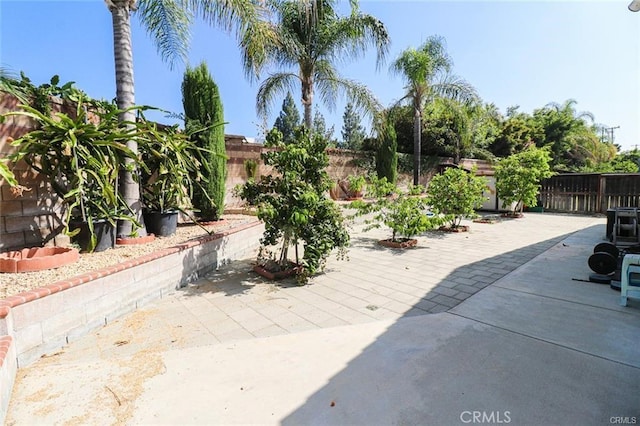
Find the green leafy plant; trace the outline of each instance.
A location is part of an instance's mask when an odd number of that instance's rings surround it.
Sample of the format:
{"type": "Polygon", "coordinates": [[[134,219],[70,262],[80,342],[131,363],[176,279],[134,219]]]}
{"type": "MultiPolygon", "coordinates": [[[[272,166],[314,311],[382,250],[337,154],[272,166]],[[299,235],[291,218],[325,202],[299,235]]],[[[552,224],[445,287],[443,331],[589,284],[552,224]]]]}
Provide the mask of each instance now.
{"type": "Polygon", "coordinates": [[[246,159],[243,164],[246,175],[249,180],[255,180],[257,172],[258,163],[255,160],[251,159],[246,159]]]}
{"type": "Polygon", "coordinates": [[[9,159],[2,158],[0,161],[0,178],[4,179],[11,187],[19,185],[16,179],[14,173],[10,169],[7,164],[9,159]]]}
{"type": "Polygon", "coordinates": [[[496,188],[498,195],[503,201],[503,208],[514,204],[512,214],[521,213],[525,204],[535,206],[537,203],[537,199],[541,180],[553,176],[550,166],[551,157],[548,150],[530,147],[528,149],[520,153],[512,155],[499,161],[495,169],[496,184],[496,188]]]}
{"type": "Polygon", "coordinates": [[[258,259],[265,267],[273,266],[283,270],[292,266],[287,252],[291,246],[295,246],[295,260],[296,272],[300,281],[304,282],[311,276],[323,268],[327,258],[333,249],[338,249],[338,258],[344,257],[349,240],[340,210],[333,201],[325,196],[326,191],[330,188],[331,182],[325,170],[328,164],[328,156],[326,152],[327,141],[318,135],[311,135],[306,128],[298,128],[294,141],[285,145],[282,139],[282,135],[277,129],[273,129],[268,133],[265,145],[276,149],[261,154],[265,165],[274,167],[275,174],[263,176],[257,181],[249,181],[244,184],[240,193],[241,198],[258,207],[258,217],[265,222],[265,232],[261,240],[263,247],[280,245],[279,255],[271,257],[267,265],[264,258],[258,259]],[[299,259],[298,248],[299,243],[303,244],[303,258],[299,259]]]}
{"type": "Polygon", "coordinates": [[[156,124],[143,120],[138,123],[139,137],[139,150],[141,154],[142,164],[140,168],[140,176],[144,206],[146,210],[163,213],[180,210],[184,212],[192,207],[191,200],[194,188],[202,186],[206,178],[201,174],[204,149],[199,147],[184,133],[175,126],[159,129],[156,124]]]}
{"type": "Polygon", "coordinates": [[[375,198],[379,198],[383,197],[390,196],[396,192],[397,190],[396,186],[392,183],[387,181],[386,177],[379,178],[375,176],[369,176],[369,183],[367,187],[368,195],[369,195],[375,198]]]}
{"type": "Polygon", "coordinates": [[[410,183],[407,188],[407,191],[408,195],[415,196],[419,196],[425,193],[426,189],[424,185],[418,184],[419,185],[414,185],[410,183]]]}
{"type": "Polygon", "coordinates": [[[390,183],[395,185],[397,178],[398,161],[397,148],[397,141],[395,129],[391,123],[385,123],[382,127],[379,136],[380,141],[375,155],[376,169],[377,176],[380,178],[385,178],[390,183]]]}
{"type": "Polygon", "coordinates": [[[364,190],[366,183],[366,178],[362,175],[350,175],[343,179],[338,182],[338,183],[341,188],[347,196],[349,198],[359,198],[363,196],[364,190]]]}
{"type": "Polygon", "coordinates": [[[0,90],[7,92],[17,97],[21,103],[25,104],[46,115],[51,114],[51,97],[56,97],[74,102],[78,102],[82,98],[85,102],[88,98],[83,92],[75,87],[73,82],[68,82],[59,87],[60,79],[58,75],[54,75],[49,82],[36,86],[32,82],[23,72],[20,72],[20,79],[7,77],[0,78],[0,90]]]}
{"type": "Polygon", "coordinates": [[[78,230],[73,231],[68,227],[72,221],[86,222],[92,236],[89,251],[92,251],[96,244],[93,225],[96,220],[106,220],[115,226],[115,220],[128,220],[139,226],[126,209],[126,205],[117,193],[118,168],[128,158],[137,163],[137,156],[125,146],[125,141],[135,138],[135,134],[116,122],[120,111],[110,103],[94,101],[80,97],[74,117],[59,112],[52,117],[28,106],[22,106],[22,110],[5,114],[5,116],[24,116],[33,119],[38,125],[37,129],[12,142],[18,150],[9,157],[14,162],[23,160],[33,169],[46,178],[55,192],[66,203],[64,222],[66,226],[65,230],[71,237],[77,234],[78,230]],[[88,120],[87,111],[89,107],[98,117],[97,124],[88,120]]]}
{"type": "MultiPolygon", "coordinates": [[[[194,69],[187,68],[184,75],[182,86],[183,103],[185,114],[185,127],[191,141],[204,150],[203,155],[202,167],[196,171],[205,178],[201,185],[193,186],[192,191],[192,202],[201,219],[207,221],[218,220],[224,211],[224,204],[226,192],[227,160],[225,147],[223,106],[217,85],[211,76],[204,62],[194,69]]],[[[199,176],[194,174],[193,179],[198,180],[199,176]]]]}
{"type": "Polygon", "coordinates": [[[486,179],[476,176],[474,171],[468,172],[461,168],[449,168],[442,174],[433,177],[429,184],[428,191],[428,195],[429,204],[436,210],[445,216],[450,228],[459,228],[462,218],[472,218],[477,216],[475,209],[481,207],[486,198],[483,193],[487,188],[486,179]]]}
{"type": "Polygon", "coordinates": [[[360,216],[367,215],[372,217],[365,219],[366,226],[364,230],[367,231],[384,225],[391,229],[392,233],[390,241],[395,242],[402,242],[410,239],[426,231],[434,228],[442,223],[442,219],[436,215],[428,211],[428,204],[424,198],[410,197],[405,194],[400,194],[396,199],[390,199],[386,197],[379,198],[374,202],[355,201],[351,203],[350,207],[357,209],[356,215],[360,216]]]}

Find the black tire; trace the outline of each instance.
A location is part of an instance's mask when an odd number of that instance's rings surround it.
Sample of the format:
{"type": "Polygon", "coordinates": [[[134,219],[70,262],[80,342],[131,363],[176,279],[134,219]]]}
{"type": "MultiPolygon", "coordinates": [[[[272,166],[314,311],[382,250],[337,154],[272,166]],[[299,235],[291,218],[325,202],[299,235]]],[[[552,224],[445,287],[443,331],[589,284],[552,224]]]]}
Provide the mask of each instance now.
{"type": "Polygon", "coordinates": [[[619,256],[620,252],[618,248],[613,244],[604,242],[606,243],[600,243],[595,246],[593,250],[593,253],[603,252],[608,253],[615,257],[616,258],[619,256]]]}
{"type": "Polygon", "coordinates": [[[589,277],[589,281],[594,283],[603,284],[608,284],[610,285],[612,281],[612,277],[608,275],[596,274],[590,274],[589,277]]]}
{"type": "Polygon", "coordinates": [[[606,252],[599,252],[591,255],[588,260],[589,267],[597,274],[608,275],[616,271],[617,264],[617,257],[615,257],[611,254],[606,252]]]}

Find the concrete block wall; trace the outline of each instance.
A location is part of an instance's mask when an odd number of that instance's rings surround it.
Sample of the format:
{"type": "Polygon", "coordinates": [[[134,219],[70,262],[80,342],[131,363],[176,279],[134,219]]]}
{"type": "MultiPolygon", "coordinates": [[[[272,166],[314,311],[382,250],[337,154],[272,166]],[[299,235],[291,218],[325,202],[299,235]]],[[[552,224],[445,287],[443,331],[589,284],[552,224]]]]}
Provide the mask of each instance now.
{"type": "MultiPolygon", "coordinates": [[[[270,150],[261,144],[241,142],[244,138],[242,136],[226,135],[226,149],[228,158],[227,165],[228,174],[226,184],[226,195],[225,202],[226,208],[234,209],[243,205],[242,201],[233,195],[233,190],[236,185],[245,183],[248,179],[244,167],[245,160],[251,159],[257,162],[256,178],[273,173],[273,168],[265,166],[261,158],[261,153],[270,150]]],[[[367,155],[363,153],[355,151],[336,149],[328,149],[329,159],[329,165],[327,168],[327,172],[332,179],[337,180],[353,174],[364,174],[365,170],[358,166],[358,160],[365,159],[367,155]]]]}
{"type": "Polygon", "coordinates": [[[252,255],[258,247],[264,226],[256,221],[230,231],[206,237],[141,257],[130,261],[53,284],[25,293],[9,297],[0,302],[0,306],[8,307],[7,315],[0,322],[0,331],[14,338],[18,368],[29,364],[45,353],[56,350],[71,341],[153,300],[161,298],[168,293],[227,262],[252,255]]]}
{"type": "MultiPolygon", "coordinates": [[[[64,213],[61,202],[51,189],[47,182],[24,162],[20,162],[12,166],[13,171],[19,183],[23,186],[25,190],[14,191],[4,180],[0,178],[0,252],[19,248],[49,245],[65,246],[69,240],[62,232],[63,228],[62,218],[64,213]]],[[[0,123],[0,158],[5,158],[16,150],[10,143],[34,128],[34,124],[31,120],[24,117],[7,117],[4,123],[0,123]]],[[[0,96],[0,114],[13,111],[19,110],[19,101],[15,97],[5,94],[0,96]]],[[[60,99],[52,99],[52,111],[73,114],[69,105],[65,105],[60,99]]]]}

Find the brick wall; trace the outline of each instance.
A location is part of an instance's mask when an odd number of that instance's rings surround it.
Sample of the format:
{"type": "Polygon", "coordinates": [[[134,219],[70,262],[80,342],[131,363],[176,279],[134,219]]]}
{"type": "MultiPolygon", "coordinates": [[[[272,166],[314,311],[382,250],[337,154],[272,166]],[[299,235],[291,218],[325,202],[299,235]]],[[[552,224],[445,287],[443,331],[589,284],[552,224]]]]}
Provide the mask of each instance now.
{"type": "MultiPolygon", "coordinates": [[[[4,180],[0,179],[0,252],[28,247],[47,245],[55,245],[66,246],[70,240],[62,232],[64,226],[62,222],[63,207],[48,183],[24,163],[18,163],[12,167],[20,184],[27,188],[21,195],[15,194],[4,180]]],[[[257,177],[270,174],[273,170],[262,163],[260,155],[266,149],[263,145],[244,142],[244,137],[237,135],[226,135],[226,143],[228,172],[225,203],[227,210],[241,207],[242,201],[233,196],[233,187],[248,180],[243,163],[249,159],[257,161],[257,177]]],[[[327,171],[332,179],[337,180],[352,174],[364,174],[365,170],[358,167],[358,161],[367,158],[365,154],[356,151],[329,149],[330,162],[327,171]]],[[[0,157],[5,157],[16,150],[9,144],[12,140],[21,136],[33,128],[33,123],[22,117],[11,117],[0,125],[0,157]]],[[[18,109],[18,100],[11,96],[0,94],[0,114],[18,109]]],[[[51,103],[54,112],[62,111],[73,116],[74,107],[54,98],[51,103]]],[[[487,170],[487,163],[475,160],[463,160],[463,167],[479,166],[482,175],[487,170]]],[[[400,175],[398,180],[400,185],[411,182],[411,175],[400,175]]],[[[436,172],[435,168],[423,176],[426,184],[432,174],[436,172]]],[[[449,159],[442,159],[444,163],[452,161],[449,159]]]]}
{"type": "MultiPolygon", "coordinates": [[[[243,137],[232,135],[226,135],[226,147],[228,159],[227,165],[228,169],[228,174],[226,184],[227,192],[225,202],[227,208],[236,208],[242,205],[242,201],[233,196],[233,189],[236,185],[245,183],[248,178],[244,166],[244,162],[249,159],[255,160],[258,166],[256,172],[256,178],[272,173],[272,168],[264,165],[260,156],[262,152],[269,149],[260,144],[242,142],[243,137]]],[[[362,174],[366,172],[358,166],[358,160],[364,159],[366,155],[356,151],[333,149],[328,150],[329,158],[329,165],[327,168],[327,172],[331,178],[335,180],[344,178],[351,174],[362,174]]]]}
{"type": "MultiPolygon", "coordinates": [[[[63,225],[61,219],[63,213],[61,204],[50,188],[49,184],[23,162],[13,165],[13,171],[19,183],[27,189],[19,193],[15,193],[4,180],[0,179],[0,251],[33,246],[50,245],[66,245],[69,238],[62,234],[63,225]]],[[[8,117],[0,126],[0,157],[4,158],[16,150],[10,143],[15,139],[23,135],[34,127],[32,121],[24,117],[8,117]]],[[[0,114],[12,111],[18,110],[18,100],[11,96],[5,95],[0,97],[0,114]]],[[[58,99],[52,99],[52,108],[54,112],[64,111],[68,112],[69,108],[58,99]]]]}
{"type": "MultiPolygon", "coordinates": [[[[5,181],[0,178],[0,252],[4,251],[44,245],[53,245],[66,246],[70,241],[63,233],[63,206],[49,184],[23,162],[12,166],[19,183],[26,189],[19,194],[15,193],[5,181]]],[[[243,142],[244,137],[235,135],[226,135],[226,142],[228,170],[226,204],[226,208],[236,208],[242,205],[241,201],[233,196],[233,188],[237,185],[246,182],[247,178],[244,166],[245,159],[254,159],[257,163],[257,177],[271,173],[272,169],[263,164],[260,155],[266,149],[263,145],[243,142]]],[[[10,143],[34,128],[33,122],[23,117],[9,117],[0,126],[0,157],[4,158],[16,150],[10,143]]],[[[357,167],[354,160],[363,156],[355,152],[342,152],[334,149],[330,154],[330,165],[328,171],[333,178],[341,178],[354,173],[363,173],[357,167]]],[[[17,110],[19,102],[16,98],[6,95],[0,97],[0,114],[17,110]]],[[[54,112],[63,111],[68,114],[73,114],[73,107],[66,105],[59,99],[52,99],[52,108],[54,112]]]]}

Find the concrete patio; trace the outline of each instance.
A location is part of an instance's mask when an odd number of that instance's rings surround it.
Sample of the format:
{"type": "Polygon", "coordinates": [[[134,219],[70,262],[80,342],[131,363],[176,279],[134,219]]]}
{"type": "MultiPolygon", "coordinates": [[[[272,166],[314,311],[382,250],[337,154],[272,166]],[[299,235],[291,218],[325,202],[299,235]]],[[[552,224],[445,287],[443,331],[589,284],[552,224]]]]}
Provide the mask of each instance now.
{"type": "Polygon", "coordinates": [[[376,246],[376,239],[388,237],[386,230],[362,234],[356,226],[348,262],[330,261],[326,272],[302,288],[293,282],[267,283],[250,271],[250,260],[237,262],[78,341],[24,369],[19,370],[6,424],[225,424],[236,423],[337,424],[456,424],[479,423],[543,424],[611,424],[623,419],[640,421],[640,301],[631,299],[628,308],[618,306],[619,294],[604,285],[571,280],[588,278],[587,258],[604,234],[604,218],[529,213],[525,219],[489,224],[471,224],[471,232],[458,234],[430,233],[420,237],[418,248],[400,252],[376,246]]]}

